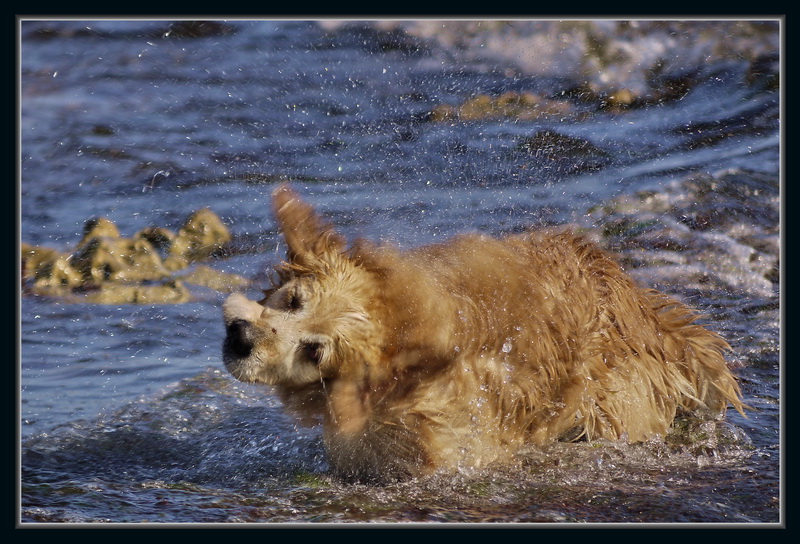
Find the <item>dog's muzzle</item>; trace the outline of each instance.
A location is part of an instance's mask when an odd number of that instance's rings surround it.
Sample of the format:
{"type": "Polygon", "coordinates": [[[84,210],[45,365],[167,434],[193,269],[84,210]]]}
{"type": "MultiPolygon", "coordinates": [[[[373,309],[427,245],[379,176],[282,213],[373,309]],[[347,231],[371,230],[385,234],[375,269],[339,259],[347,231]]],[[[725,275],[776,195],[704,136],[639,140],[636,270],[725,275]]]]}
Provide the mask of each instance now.
{"type": "Polygon", "coordinates": [[[227,332],[224,344],[225,350],[237,357],[243,358],[249,356],[253,349],[254,345],[254,333],[253,326],[250,322],[240,319],[235,319],[227,327],[227,332]]]}

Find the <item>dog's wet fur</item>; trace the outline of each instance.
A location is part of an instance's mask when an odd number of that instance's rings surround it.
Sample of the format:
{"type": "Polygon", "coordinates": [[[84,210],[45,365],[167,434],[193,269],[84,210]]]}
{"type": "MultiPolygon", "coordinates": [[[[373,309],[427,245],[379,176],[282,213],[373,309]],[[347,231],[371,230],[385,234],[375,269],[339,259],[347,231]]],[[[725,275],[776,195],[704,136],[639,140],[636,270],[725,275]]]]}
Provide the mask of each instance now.
{"type": "Polygon", "coordinates": [[[678,412],[698,412],[715,418],[724,414],[728,404],[743,412],[739,388],[723,357],[728,345],[720,336],[695,323],[697,315],[679,301],[653,290],[638,287],[609,254],[568,230],[532,231],[499,239],[473,234],[407,251],[361,241],[349,244],[287,185],[273,192],[274,211],[288,247],[286,260],[276,267],[276,284],[258,303],[235,293],[224,302],[223,311],[227,333],[223,349],[225,367],[240,381],[275,385],[287,408],[308,421],[322,421],[328,460],[333,471],[343,478],[380,481],[411,477],[432,472],[510,462],[521,447],[568,439],[622,438],[634,442],[666,434],[678,412]]]}

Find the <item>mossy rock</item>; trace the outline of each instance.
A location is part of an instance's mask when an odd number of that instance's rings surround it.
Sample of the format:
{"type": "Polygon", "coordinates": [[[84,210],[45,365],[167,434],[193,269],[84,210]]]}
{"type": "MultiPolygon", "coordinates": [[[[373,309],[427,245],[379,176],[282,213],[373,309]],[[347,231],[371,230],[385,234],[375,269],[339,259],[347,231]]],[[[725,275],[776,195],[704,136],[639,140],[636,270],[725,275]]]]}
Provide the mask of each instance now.
{"type": "Polygon", "coordinates": [[[211,210],[205,208],[192,214],[176,234],[166,228],[152,227],[141,230],[132,238],[123,238],[113,221],[100,217],[85,222],[82,238],[71,254],[44,247],[21,244],[21,271],[23,292],[77,299],[100,304],[140,304],[181,303],[191,300],[189,291],[180,280],[223,292],[230,292],[248,287],[250,282],[241,276],[220,272],[206,266],[199,266],[182,278],[173,277],[173,273],[199,260],[208,258],[230,241],[231,236],[227,228],[211,210]]]}
{"type": "Polygon", "coordinates": [[[161,227],[149,227],[137,232],[134,236],[134,238],[147,240],[155,248],[159,250],[166,250],[169,248],[176,236],[175,233],[168,229],[161,227]]]}
{"type": "Polygon", "coordinates": [[[84,281],[99,284],[108,281],[123,281],[127,282],[162,279],[169,275],[163,264],[157,251],[147,240],[105,237],[97,237],[91,239],[74,254],[71,259],[73,266],[83,277],[84,281]]]}
{"type": "Polygon", "coordinates": [[[100,304],[171,304],[188,302],[191,298],[191,294],[182,282],[170,279],[163,282],[150,285],[144,284],[117,282],[107,282],[100,285],[97,289],[87,292],[84,299],[88,302],[100,304]]]}
{"type": "Polygon", "coordinates": [[[250,285],[250,281],[243,277],[238,275],[219,271],[207,266],[198,265],[189,273],[181,276],[182,280],[188,283],[209,288],[221,292],[227,293],[245,289],[250,285]]]}
{"type": "Polygon", "coordinates": [[[109,219],[103,217],[99,217],[88,220],[84,225],[83,238],[78,242],[78,247],[84,246],[93,239],[102,237],[113,238],[120,238],[120,233],[116,225],[109,219]]]}
{"type": "Polygon", "coordinates": [[[52,249],[40,246],[32,246],[22,243],[21,250],[22,281],[33,280],[31,291],[38,294],[56,296],[63,296],[70,293],[73,288],[83,284],[83,279],[80,273],[71,266],[68,256],[52,249]]]}
{"type": "Polygon", "coordinates": [[[165,265],[167,269],[173,271],[181,269],[193,262],[206,259],[227,244],[232,238],[230,232],[218,216],[208,208],[203,208],[190,216],[181,228],[171,243],[165,265]]]}
{"type": "Polygon", "coordinates": [[[52,261],[62,254],[54,249],[41,246],[34,246],[22,242],[20,247],[21,269],[23,279],[35,277],[49,266],[52,261]]]}

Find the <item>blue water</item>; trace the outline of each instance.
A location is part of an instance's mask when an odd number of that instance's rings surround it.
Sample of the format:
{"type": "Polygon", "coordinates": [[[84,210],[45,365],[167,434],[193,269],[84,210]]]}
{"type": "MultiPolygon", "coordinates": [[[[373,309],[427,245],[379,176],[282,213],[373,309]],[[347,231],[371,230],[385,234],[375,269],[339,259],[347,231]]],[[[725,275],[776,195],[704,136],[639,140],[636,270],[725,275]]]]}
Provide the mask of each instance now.
{"type": "MultiPolygon", "coordinates": [[[[205,264],[265,283],[268,268],[280,258],[279,235],[269,214],[268,196],[277,183],[289,180],[344,233],[411,247],[472,229],[499,235],[532,226],[573,223],[600,233],[611,223],[650,225],[621,237],[599,236],[639,278],[698,307],[735,348],[731,358],[753,410],[746,419],[732,413],[705,455],[699,447],[667,452],[657,443],[634,448],[613,444],[531,453],[520,472],[458,475],[379,488],[345,485],[328,477],[317,429],[305,429],[284,415],[271,389],[235,383],[221,367],[221,293],[197,288],[190,303],[175,305],[97,305],[25,294],[20,301],[20,353],[21,521],[26,522],[554,522],[779,522],[780,516],[780,192],[779,92],[767,77],[750,77],[754,66],[721,29],[715,36],[731,51],[696,65],[686,94],[620,112],[601,109],[596,101],[570,98],[575,112],[565,118],[435,122],[428,115],[437,104],[456,105],[477,94],[527,90],[557,99],[585,80],[598,82],[591,69],[543,73],[470,43],[461,48],[418,33],[289,21],[231,21],[193,37],[166,21],[26,21],[21,24],[21,151],[20,220],[22,242],[69,251],[78,241],[87,218],[108,216],[126,236],[151,225],[176,229],[192,211],[208,206],[231,228],[236,250],[205,264]],[[546,129],[590,142],[604,153],[592,168],[583,155],[539,156],[519,150],[522,140],[546,129]]],[[[757,44],[773,50],[777,28],[765,27],[757,44]]],[[[648,66],[630,60],[629,73],[647,73],[648,66]]],[[[697,51],[679,44],[677,51],[691,58],[697,51]]]]}

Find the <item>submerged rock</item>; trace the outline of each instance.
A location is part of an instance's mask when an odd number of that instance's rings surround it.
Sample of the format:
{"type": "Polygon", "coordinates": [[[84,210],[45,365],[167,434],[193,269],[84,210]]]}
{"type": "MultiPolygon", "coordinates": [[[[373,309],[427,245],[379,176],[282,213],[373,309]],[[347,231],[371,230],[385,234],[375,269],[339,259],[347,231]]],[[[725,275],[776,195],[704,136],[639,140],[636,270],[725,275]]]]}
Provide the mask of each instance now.
{"type": "MultiPolygon", "coordinates": [[[[189,39],[224,36],[235,32],[236,28],[231,25],[223,22],[206,20],[198,20],[196,21],[188,20],[174,22],[170,24],[167,30],[163,32],[163,37],[176,38],[187,38],[189,39]]],[[[156,34],[157,38],[162,35],[156,34]]]]}
{"type": "Polygon", "coordinates": [[[585,139],[566,135],[552,130],[542,130],[529,137],[523,138],[517,145],[517,150],[530,154],[538,161],[548,164],[548,168],[557,168],[567,174],[571,174],[598,170],[610,164],[612,159],[609,153],[585,139]]]}

